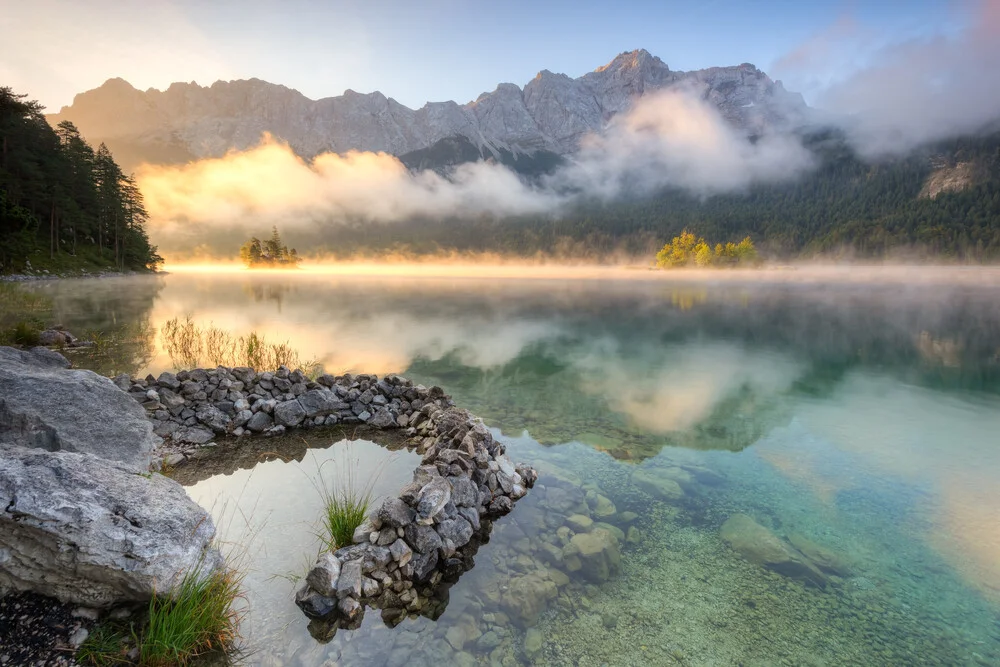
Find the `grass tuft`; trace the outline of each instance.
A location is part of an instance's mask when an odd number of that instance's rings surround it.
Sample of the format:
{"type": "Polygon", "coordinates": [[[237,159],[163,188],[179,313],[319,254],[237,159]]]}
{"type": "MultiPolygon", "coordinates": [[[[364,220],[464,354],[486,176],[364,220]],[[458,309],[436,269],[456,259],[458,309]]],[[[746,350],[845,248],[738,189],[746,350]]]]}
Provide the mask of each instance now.
{"type": "Polygon", "coordinates": [[[247,366],[259,371],[272,371],[281,366],[292,368],[303,368],[306,374],[314,378],[323,373],[322,367],[315,359],[302,363],[297,351],[286,342],[280,343],[269,342],[266,337],[253,330],[244,336],[237,336],[210,323],[207,327],[201,327],[188,315],[185,319],[174,318],[166,322],[161,331],[163,346],[176,368],[194,368],[204,363],[214,366],[247,366]]]}
{"type": "Polygon", "coordinates": [[[348,462],[345,470],[338,470],[336,476],[338,481],[330,485],[323,477],[323,466],[330,463],[336,463],[337,459],[330,459],[319,467],[318,481],[313,481],[314,486],[319,490],[323,500],[322,530],[321,537],[326,548],[331,551],[352,544],[355,529],[364,522],[372,508],[374,500],[374,485],[385,463],[361,485],[357,477],[357,469],[359,462],[355,459],[348,462]]]}
{"type": "Polygon", "coordinates": [[[148,607],[148,622],[140,641],[140,664],[149,667],[165,667],[169,665],[188,665],[196,658],[212,652],[225,652],[237,642],[240,614],[232,605],[240,597],[243,574],[233,569],[221,569],[205,577],[198,571],[186,574],[179,586],[168,596],[154,595],[148,607]]]}
{"type": "Polygon", "coordinates": [[[37,346],[40,342],[40,328],[36,323],[22,320],[16,323],[12,328],[9,335],[11,340],[14,344],[29,347],[37,346]]]}
{"type": "Polygon", "coordinates": [[[114,623],[102,623],[94,628],[79,648],[75,657],[78,663],[95,667],[111,667],[117,665],[130,665],[134,662],[127,656],[135,640],[133,631],[130,626],[114,623]]]}

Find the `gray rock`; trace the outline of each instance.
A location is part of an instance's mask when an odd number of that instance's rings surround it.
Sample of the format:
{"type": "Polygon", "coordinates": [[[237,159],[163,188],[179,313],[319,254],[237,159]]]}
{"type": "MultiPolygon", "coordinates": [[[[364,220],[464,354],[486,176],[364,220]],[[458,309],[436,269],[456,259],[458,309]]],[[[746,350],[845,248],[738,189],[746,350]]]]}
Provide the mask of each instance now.
{"type": "Polygon", "coordinates": [[[424,553],[417,553],[413,555],[408,565],[412,567],[414,579],[419,582],[426,581],[433,572],[437,565],[439,558],[437,549],[424,553]]]}
{"type": "Polygon", "coordinates": [[[428,553],[436,550],[441,547],[442,543],[440,535],[430,526],[421,525],[414,523],[404,528],[404,538],[409,545],[416,551],[420,553],[428,553]]]}
{"type": "Polygon", "coordinates": [[[50,452],[0,444],[0,505],[6,509],[0,515],[0,589],[29,590],[78,604],[101,608],[121,601],[147,601],[154,591],[168,591],[185,573],[201,566],[207,571],[221,565],[221,556],[209,546],[216,530],[209,515],[188,497],[182,486],[163,476],[137,474],[132,467],[87,455],[68,452],[50,452]]]}
{"type": "Polygon", "coordinates": [[[177,429],[173,435],[173,440],[177,442],[201,445],[211,441],[215,435],[211,431],[205,428],[197,426],[188,426],[177,429]]]}
{"type": "Polygon", "coordinates": [[[330,553],[324,553],[318,558],[316,563],[307,576],[306,580],[309,586],[324,597],[335,597],[337,592],[337,584],[341,570],[341,562],[330,553]]]}
{"type": "Polygon", "coordinates": [[[216,433],[221,434],[226,433],[230,423],[230,419],[219,409],[213,406],[201,406],[196,411],[196,419],[216,433]]]}
{"type": "Polygon", "coordinates": [[[393,558],[398,564],[400,566],[406,565],[412,558],[413,552],[410,546],[402,539],[398,539],[388,547],[393,558]]]}
{"type": "Polygon", "coordinates": [[[456,547],[461,547],[468,543],[471,538],[473,533],[473,529],[469,522],[461,516],[443,521],[437,527],[437,531],[443,539],[451,540],[456,547]]]}
{"type": "Polygon", "coordinates": [[[336,610],[337,604],[337,600],[332,597],[326,597],[321,595],[306,584],[296,593],[295,602],[302,610],[305,615],[311,618],[320,618],[328,616],[336,610]]]}
{"type": "Polygon", "coordinates": [[[166,438],[170,436],[179,429],[182,427],[175,421],[164,421],[156,426],[153,433],[162,438],[166,438]]]}
{"type": "Polygon", "coordinates": [[[451,499],[451,484],[445,479],[441,477],[435,477],[421,489],[418,499],[417,508],[417,522],[428,526],[451,499]]]}
{"type": "Polygon", "coordinates": [[[391,428],[397,426],[395,417],[392,414],[387,408],[383,407],[378,409],[368,422],[371,425],[377,428],[384,429],[391,428]]]}
{"type": "Polygon", "coordinates": [[[337,598],[342,598],[346,596],[358,597],[361,593],[362,566],[360,560],[352,560],[342,564],[339,576],[336,585],[337,598]]]}
{"type": "Polygon", "coordinates": [[[378,518],[383,525],[387,525],[394,528],[404,527],[413,522],[415,514],[413,510],[404,502],[398,498],[388,498],[383,502],[378,511],[378,518]]]}
{"type": "Polygon", "coordinates": [[[261,410],[253,415],[246,424],[247,429],[253,432],[259,433],[271,427],[273,423],[271,416],[265,411],[261,410]]]}
{"type": "Polygon", "coordinates": [[[289,400],[277,404],[274,408],[274,419],[277,424],[287,427],[293,427],[298,425],[306,418],[306,412],[301,403],[297,400],[289,400]]]}
{"type": "Polygon", "coordinates": [[[473,507],[478,505],[478,490],[475,484],[470,478],[462,476],[450,479],[452,486],[452,502],[459,507],[473,507]]]}
{"type": "Polygon", "coordinates": [[[234,426],[239,427],[246,425],[253,417],[254,415],[249,409],[238,412],[233,419],[234,426]]]}
{"type": "Polygon", "coordinates": [[[176,375],[165,371],[157,378],[157,383],[161,386],[175,391],[180,388],[181,384],[176,375]]]}
{"type": "Polygon", "coordinates": [[[328,390],[315,389],[305,392],[297,399],[305,411],[305,416],[309,418],[313,418],[317,416],[326,416],[340,409],[341,400],[332,392],[328,390]]]}
{"type": "Polygon", "coordinates": [[[152,450],[159,442],[141,406],[107,379],[85,370],[67,370],[47,355],[0,347],[0,441],[48,450],[88,453],[108,460],[119,461],[137,469],[145,470],[149,466],[152,450]]]}

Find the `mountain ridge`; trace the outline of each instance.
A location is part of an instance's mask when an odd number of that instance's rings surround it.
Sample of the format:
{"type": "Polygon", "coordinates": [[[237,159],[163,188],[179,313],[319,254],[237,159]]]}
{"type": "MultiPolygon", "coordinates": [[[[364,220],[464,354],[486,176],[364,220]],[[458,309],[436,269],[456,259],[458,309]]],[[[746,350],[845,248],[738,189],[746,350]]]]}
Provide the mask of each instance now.
{"type": "Polygon", "coordinates": [[[112,78],[98,88],[75,95],[73,103],[48,117],[52,124],[71,119],[92,144],[104,141],[129,168],[142,162],[173,163],[220,155],[256,145],[265,131],[286,142],[302,157],[310,158],[322,152],[373,151],[400,155],[429,148],[443,139],[464,137],[486,156],[500,157],[501,151],[516,155],[545,151],[561,155],[572,153],[583,136],[601,130],[613,117],[629,109],[636,99],[655,91],[678,87],[692,91],[717,108],[730,123],[753,135],[803,124],[810,110],[800,95],[786,91],[781,83],[749,63],[684,72],[671,70],[661,59],[642,49],[621,53],[606,64],[576,79],[544,69],[522,87],[505,81],[463,105],[454,101],[432,102],[413,110],[379,91],[360,93],[348,88],[342,95],[312,100],[295,89],[254,78],[226,82],[217,81],[209,86],[175,82],[162,91],[154,88],[140,91],[121,78],[112,78]]]}

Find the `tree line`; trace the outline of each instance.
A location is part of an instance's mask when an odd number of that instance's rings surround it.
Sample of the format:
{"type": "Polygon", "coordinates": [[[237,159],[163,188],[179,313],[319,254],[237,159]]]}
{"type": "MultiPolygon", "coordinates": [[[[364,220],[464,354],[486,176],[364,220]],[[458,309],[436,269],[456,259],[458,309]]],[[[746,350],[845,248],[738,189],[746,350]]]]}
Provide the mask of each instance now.
{"type": "Polygon", "coordinates": [[[7,87],[0,87],[0,273],[23,271],[27,268],[144,270],[153,269],[163,260],[150,243],[145,228],[148,217],[141,194],[133,176],[124,174],[103,142],[95,151],[85,140],[72,122],[64,121],[53,129],[44,117],[42,105],[7,87]]]}
{"type": "Polygon", "coordinates": [[[687,230],[702,237],[735,241],[752,236],[761,256],[782,260],[823,256],[847,256],[876,259],[895,255],[972,262],[1000,260],[1000,132],[945,141],[905,156],[871,161],[858,157],[843,138],[832,132],[808,137],[806,143],[816,156],[820,167],[791,182],[753,185],[744,191],[701,197],[670,187],[651,196],[608,202],[598,200],[584,201],[561,216],[429,218],[384,226],[365,221],[330,226],[311,239],[313,246],[335,256],[379,256],[389,253],[404,257],[474,253],[496,253],[515,257],[605,260],[621,257],[652,259],[666,241],[687,230]],[[943,192],[932,198],[919,196],[926,181],[939,161],[973,164],[971,185],[959,192],[943,192]]]}

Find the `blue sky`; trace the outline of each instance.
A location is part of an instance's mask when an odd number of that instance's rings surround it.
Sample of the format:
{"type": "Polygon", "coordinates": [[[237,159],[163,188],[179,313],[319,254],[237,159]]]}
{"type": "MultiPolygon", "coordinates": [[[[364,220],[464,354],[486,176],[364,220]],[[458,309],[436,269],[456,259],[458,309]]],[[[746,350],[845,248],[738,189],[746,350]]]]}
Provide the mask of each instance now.
{"type": "Polygon", "coordinates": [[[524,2],[461,2],[457,0],[340,2],[258,0],[210,2],[151,0],[143,2],[112,2],[105,0],[0,0],[0,83],[30,94],[54,111],[71,101],[73,95],[118,75],[140,88],[167,86],[171,81],[196,81],[204,86],[216,80],[255,77],[295,88],[312,98],[341,94],[347,87],[364,93],[377,89],[411,107],[446,99],[467,102],[504,80],[523,85],[543,68],[577,77],[627,50],[644,47],[676,70],[751,62],[812,100],[825,86],[865,66],[869,55],[888,45],[957,32],[969,21],[968,3],[957,0],[808,1],[602,2],[524,2]]]}

